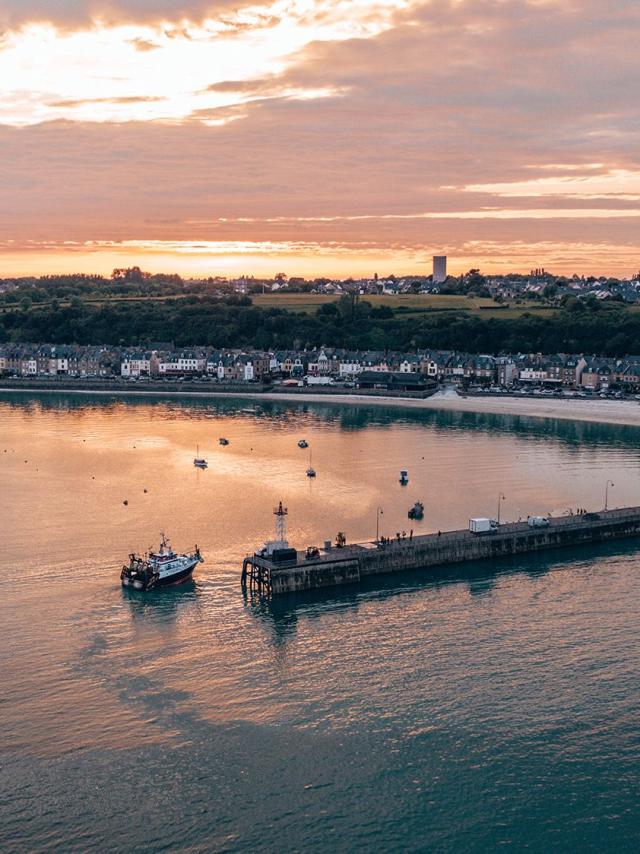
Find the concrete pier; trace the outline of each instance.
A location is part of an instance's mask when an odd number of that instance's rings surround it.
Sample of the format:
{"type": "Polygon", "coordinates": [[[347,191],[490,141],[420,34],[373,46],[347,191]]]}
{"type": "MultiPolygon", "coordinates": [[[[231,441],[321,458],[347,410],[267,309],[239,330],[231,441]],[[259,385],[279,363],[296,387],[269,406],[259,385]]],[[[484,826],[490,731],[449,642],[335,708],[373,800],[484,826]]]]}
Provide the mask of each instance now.
{"type": "Polygon", "coordinates": [[[317,557],[307,558],[305,552],[296,552],[296,558],[283,563],[257,555],[247,556],[243,562],[242,585],[274,595],[359,582],[363,578],[376,575],[435,567],[605,541],[640,536],[640,506],[550,519],[547,527],[530,527],[527,522],[504,524],[491,533],[473,534],[466,529],[418,536],[383,543],[369,542],[322,550],[317,557]]]}

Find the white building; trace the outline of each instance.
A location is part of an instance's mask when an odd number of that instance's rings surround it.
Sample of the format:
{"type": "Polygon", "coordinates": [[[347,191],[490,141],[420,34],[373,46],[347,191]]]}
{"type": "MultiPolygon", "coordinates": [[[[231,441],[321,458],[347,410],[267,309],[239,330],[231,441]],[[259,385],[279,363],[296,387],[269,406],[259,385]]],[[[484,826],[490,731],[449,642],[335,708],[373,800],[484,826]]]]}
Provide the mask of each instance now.
{"type": "Polygon", "coordinates": [[[420,358],[417,356],[405,356],[399,365],[399,371],[402,373],[415,373],[420,372],[421,362],[420,358]]]}
{"type": "Polygon", "coordinates": [[[520,369],[519,376],[520,381],[524,382],[543,383],[547,378],[547,372],[546,368],[534,366],[529,366],[520,369]]]}
{"type": "Polygon", "coordinates": [[[151,354],[147,353],[131,353],[122,355],[121,366],[121,376],[126,377],[134,377],[149,376],[151,373],[151,354]]]}
{"type": "Polygon", "coordinates": [[[363,370],[361,362],[359,358],[352,356],[348,356],[341,359],[339,365],[339,374],[343,379],[347,379],[355,377],[363,370]]]}
{"type": "Polygon", "coordinates": [[[321,350],[318,355],[316,361],[310,360],[308,364],[308,373],[311,375],[318,375],[322,376],[327,375],[331,372],[331,362],[323,350],[321,350]]]}

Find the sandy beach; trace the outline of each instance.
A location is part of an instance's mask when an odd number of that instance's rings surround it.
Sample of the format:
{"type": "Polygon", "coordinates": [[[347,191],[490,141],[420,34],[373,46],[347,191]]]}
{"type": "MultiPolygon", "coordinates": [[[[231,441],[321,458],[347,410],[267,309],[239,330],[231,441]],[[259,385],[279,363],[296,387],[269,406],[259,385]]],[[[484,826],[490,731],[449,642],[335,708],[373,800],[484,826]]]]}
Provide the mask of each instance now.
{"type": "Polygon", "coordinates": [[[597,400],[505,397],[461,397],[452,389],[447,389],[425,399],[377,396],[268,392],[198,392],[118,390],[70,389],[36,389],[1,387],[0,392],[26,395],[41,393],[81,394],[91,396],[98,396],[210,398],[240,398],[252,400],[266,400],[293,403],[320,403],[324,404],[397,407],[408,409],[437,410],[504,415],[514,415],[546,419],[560,419],[632,426],[640,426],[640,402],[625,400],[597,400]]]}
{"type": "MultiPolygon", "coordinates": [[[[308,394],[295,395],[297,401],[383,406],[482,413],[502,415],[517,415],[538,418],[584,421],[632,426],[640,426],[640,403],[635,401],[555,399],[532,399],[513,397],[460,397],[454,390],[446,390],[426,399],[411,399],[376,397],[316,395],[308,394]]],[[[277,400],[290,400],[291,396],[286,394],[266,393],[255,397],[277,400]]]]}

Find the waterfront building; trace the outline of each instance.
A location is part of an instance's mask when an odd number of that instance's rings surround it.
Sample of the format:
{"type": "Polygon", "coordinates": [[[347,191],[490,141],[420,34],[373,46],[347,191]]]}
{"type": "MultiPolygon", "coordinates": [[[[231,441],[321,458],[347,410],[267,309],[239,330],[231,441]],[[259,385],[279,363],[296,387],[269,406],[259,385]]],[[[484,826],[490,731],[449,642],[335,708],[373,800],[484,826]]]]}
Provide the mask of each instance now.
{"type": "Polygon", "coordinates": [[[368,370],[362,372],[358,377],[357,384],[360,389],[376,389],[392,391],[402,391],[421,392],[434,391],[436,386],[434,382],[429,380],[422,374],[413,372],[409,373],[386,371],[376,371],[368,370]]]}

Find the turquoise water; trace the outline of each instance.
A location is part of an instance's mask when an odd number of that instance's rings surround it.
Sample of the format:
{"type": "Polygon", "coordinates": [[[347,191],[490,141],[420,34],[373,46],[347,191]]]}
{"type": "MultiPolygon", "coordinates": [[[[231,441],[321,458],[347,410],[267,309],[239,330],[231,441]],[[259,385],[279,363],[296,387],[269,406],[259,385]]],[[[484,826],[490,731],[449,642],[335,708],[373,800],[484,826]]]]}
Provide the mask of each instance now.
{"type": "Polygon", "coordinates": [[[494,514],[498,490],[505,490],[504,518],[580,506],[601,507],[606,479],[612,479],[610,505],[639,503],[640,432],[631,428],[359,407],[257,405],[249,414],[243,401],[211,404],[104,401],[74,397],[0,397],[0,503],[3,548],[0,581],[2,695],[0,699],[0,848],[4,851],[484,851],[499,848],[565,851],[627,850],[637,846],[640,742],[640,576],[633,542],[382,579],[368,585],[270,601],[242,597],[238,576],[243,554],[271,534],[271,508],[280,497],[289,505],[290,539],[300,547],[345,529],[352,540],[373,536],[378,505],[388,532],[406,524],[406,509],[420,496],[428,509],[421,531],[463,526],[468,515],[494,514]],[[206,558],[192,586],[145,596],[122,591],[117,572],[128,551],[153,543],[162,525],[180,550],[198,541],[206,558]],[[295,442],[308,438],[319,478],[312,484],[303,476],[308,459],[295,442]],[[196,441],[210,462],[205,473],[191,467],[196,441]],[[398,469],[409,468],[409,488],[397,485],[398,469]],[[227,449],[216,444],[222,434],[232,441],[227,449]]]}

